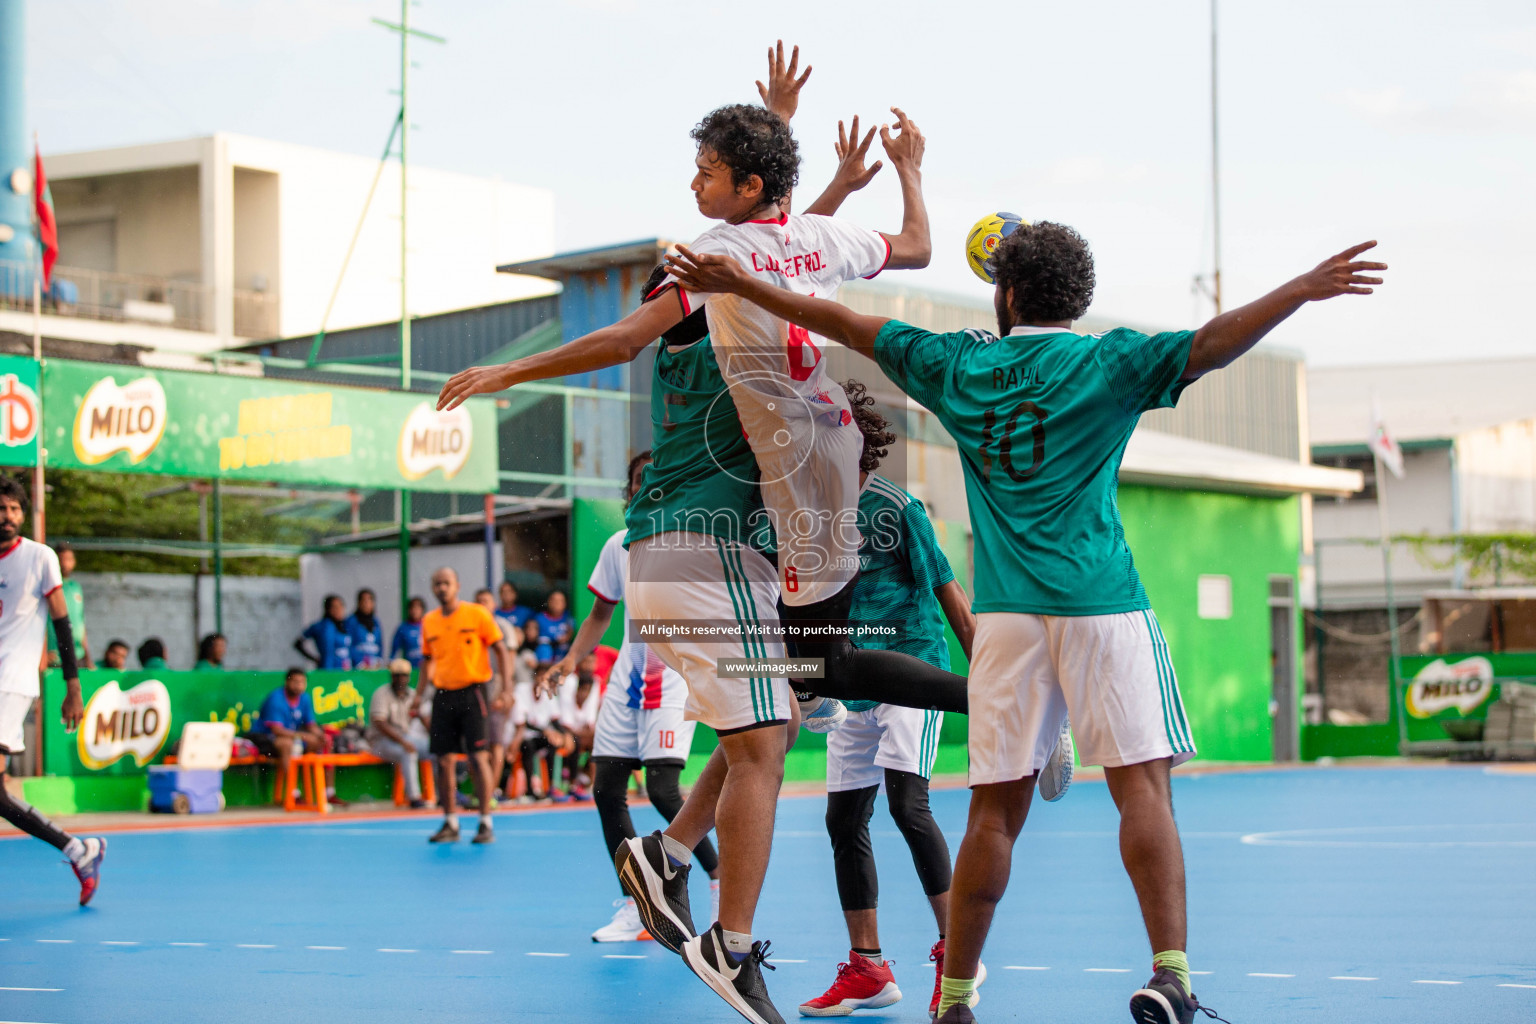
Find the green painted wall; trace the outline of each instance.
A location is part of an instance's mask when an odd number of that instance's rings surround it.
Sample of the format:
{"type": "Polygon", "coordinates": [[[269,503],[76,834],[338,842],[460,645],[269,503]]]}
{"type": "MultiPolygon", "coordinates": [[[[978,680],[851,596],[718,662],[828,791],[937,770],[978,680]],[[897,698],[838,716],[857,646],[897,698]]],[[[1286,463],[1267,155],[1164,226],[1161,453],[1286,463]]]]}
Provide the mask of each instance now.
{"type": "Polygon", "coordinates": [[[1265,761],[1273,757],[1269,703],[1272,695],[1268,576],[1297,574],[1300,548],[1300,515],[1298,498],[1267,498],[1127,485],[1120,487],[1119,503],[1126,534],[1145,586],[1169,644],[1200,758],[1211,760],[1265,761]],[[1203,574],[1228,575],[1232,581],[1233,617],[1228,620],[1205,620],[1198,617],[1197,580],[1203,574]]]}
{"type": "MultiPolygon", "coordinates": [[[[611,535],[624,525],[624,502],[614,499],[579,499],[573,499],[570,525],[572,577],[571,581],[573,614],[578,628],[592,609],[595,599],[586,586],[603,546],[611,535]]],[[[601,642],[616,648],[623,642],[622,615],[615,615],[601,642]]]]}

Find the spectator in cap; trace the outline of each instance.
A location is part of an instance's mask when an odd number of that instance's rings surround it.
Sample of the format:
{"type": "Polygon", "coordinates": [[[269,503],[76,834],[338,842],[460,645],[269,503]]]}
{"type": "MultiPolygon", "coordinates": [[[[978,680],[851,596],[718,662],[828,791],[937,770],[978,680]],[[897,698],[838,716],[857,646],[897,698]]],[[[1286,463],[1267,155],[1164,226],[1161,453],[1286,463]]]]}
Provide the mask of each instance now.
{"type": "Polygon", "coordinates": [[[379,758],[397,764],[404,778],[405,792],[412,808],[418,809],[427,806],[421,795],[418,767],[419,759],[428,756],[429,738],[426,732],[412,716],[411,709],[414,692],[411,686],[412,667],[409,661],[398,657],[389,663],[390,681],[376,689],[371,697],[367,737],[370,749],[379,758]]]}

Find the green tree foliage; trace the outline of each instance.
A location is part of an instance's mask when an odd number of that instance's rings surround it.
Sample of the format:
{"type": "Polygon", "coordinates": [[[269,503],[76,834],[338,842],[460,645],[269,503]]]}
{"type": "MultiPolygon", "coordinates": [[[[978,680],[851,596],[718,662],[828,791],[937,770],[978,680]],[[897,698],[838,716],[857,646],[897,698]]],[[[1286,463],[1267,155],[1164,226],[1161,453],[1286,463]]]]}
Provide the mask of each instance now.
{"type": "Polygon", "coordinates": [[[1417,559],[1426,566],[1447,572],[1458,563],[1465,567],[1469,581],[1479,585],[1497,585],[1536,581],[1536,534],[1461,534],[1441,536],[1417,535],[1395,538],[1411,545],[1417,559]]]}

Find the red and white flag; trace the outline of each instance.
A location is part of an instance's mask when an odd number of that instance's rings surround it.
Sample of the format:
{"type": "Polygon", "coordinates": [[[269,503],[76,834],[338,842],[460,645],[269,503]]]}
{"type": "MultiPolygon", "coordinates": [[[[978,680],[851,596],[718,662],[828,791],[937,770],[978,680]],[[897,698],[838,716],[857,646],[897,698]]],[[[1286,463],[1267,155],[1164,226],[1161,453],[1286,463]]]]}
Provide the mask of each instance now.
{"type": "Polygon", "coordinates": [[[58,255],[57,225],[51,195],[48,189],[40,153],[34,142],[35,162],[34,185],[35,209],[39,242],[42,247],[43,284],[46,289],[51,284],[51,272],[58,255]]]}
{"type": "Polygon", "coordinates": [[[1372,405],[1370,437],[1368,443],[1369,449],[1395,477],[1401,479],[1404,474],[1404,464],[1402,450],[1382,420],[1378,401],[1373,397],[1372,405]]]}

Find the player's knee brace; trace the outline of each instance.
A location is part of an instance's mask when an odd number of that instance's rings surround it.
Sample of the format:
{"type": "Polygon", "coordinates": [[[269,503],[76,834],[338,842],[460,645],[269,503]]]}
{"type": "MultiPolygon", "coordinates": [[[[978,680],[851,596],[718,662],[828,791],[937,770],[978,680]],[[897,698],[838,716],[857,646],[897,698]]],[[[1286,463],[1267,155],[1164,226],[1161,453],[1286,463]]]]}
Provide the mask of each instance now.
{"type": "Polygon", "coordinates": [[[941,831],[932,815],[929,803],[929,781],[919,775],[887,769],[885,773],[889,810],[894,821],[909,846],[917,873],[926,895],[933,896],[949,891],[952,880],[952,866],[949,849],[941,831]]]}

